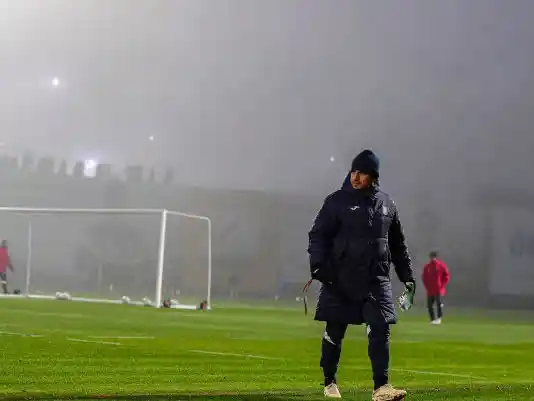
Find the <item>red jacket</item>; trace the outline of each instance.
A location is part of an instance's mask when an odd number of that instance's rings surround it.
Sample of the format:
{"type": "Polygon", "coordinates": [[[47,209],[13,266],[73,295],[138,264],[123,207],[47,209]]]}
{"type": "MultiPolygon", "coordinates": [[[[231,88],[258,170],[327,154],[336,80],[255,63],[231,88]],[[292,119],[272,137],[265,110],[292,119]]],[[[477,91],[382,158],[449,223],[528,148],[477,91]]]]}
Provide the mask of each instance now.
{"type": "Polygon", "coordinates": [[[0,272],[2,272],[2,273],[6,272],[6,268],[11,265],[10,259],[7,248],[0,248],[0,272]]]}
{"type": "Polygon", "coordinates": [[[450,274],[448,269],[444,262],[440,261],[438,258],[427,263],[424,267],[422,278],[428,296],[438,296],[436,295],[444,296],[446,293],[446,287],[450,279],[450,274]]]}

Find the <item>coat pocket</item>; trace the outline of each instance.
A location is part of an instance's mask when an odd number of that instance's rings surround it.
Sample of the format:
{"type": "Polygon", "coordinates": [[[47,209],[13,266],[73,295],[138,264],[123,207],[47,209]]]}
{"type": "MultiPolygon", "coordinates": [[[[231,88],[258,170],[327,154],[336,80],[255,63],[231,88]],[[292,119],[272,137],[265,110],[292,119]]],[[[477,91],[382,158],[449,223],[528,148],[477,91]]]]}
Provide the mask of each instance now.
{"type": "Polygon", "coordinates": [[[347,253],[347,241],[344,239],[339,239],[334,242],[334,244],[332,250],[331,258],[333,263],[336,264],[341,261],[346,257],[347,253]]]}

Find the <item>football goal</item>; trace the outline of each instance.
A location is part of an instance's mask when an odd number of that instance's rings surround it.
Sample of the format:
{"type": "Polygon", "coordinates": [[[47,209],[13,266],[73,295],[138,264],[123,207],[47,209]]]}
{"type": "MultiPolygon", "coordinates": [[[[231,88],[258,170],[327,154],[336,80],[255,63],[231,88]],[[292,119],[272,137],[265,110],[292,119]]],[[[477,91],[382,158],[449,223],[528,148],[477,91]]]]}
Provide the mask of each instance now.
{"type": "Polygon", "coordinates": [[[6,240],[15,271],[9,278],[9,288],[24,297],[94,302],[120,303],[160,307],[164,304],[169,307],[191,309],[196,308],[204,301],[211,308],[212,244],[212,224],[208,217],[161,209],[104,209],[9,207],[0,207],[0,239],[6,240]]]}

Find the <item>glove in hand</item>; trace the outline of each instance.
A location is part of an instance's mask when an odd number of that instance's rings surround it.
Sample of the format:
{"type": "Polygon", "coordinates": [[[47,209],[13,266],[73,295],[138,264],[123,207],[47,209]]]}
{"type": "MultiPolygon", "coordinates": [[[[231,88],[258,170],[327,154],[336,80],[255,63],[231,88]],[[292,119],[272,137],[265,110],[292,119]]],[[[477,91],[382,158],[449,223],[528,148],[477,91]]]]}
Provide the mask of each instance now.
{"type": "Polygon", "coordinates": [[[402,311],[407,311],[411,309],[414,303],[415,289],[416,287],[414,282],[409,282],[405,283],[405,289],[404,291],[399,298],[398,302],[400,307],[402,311]]]}

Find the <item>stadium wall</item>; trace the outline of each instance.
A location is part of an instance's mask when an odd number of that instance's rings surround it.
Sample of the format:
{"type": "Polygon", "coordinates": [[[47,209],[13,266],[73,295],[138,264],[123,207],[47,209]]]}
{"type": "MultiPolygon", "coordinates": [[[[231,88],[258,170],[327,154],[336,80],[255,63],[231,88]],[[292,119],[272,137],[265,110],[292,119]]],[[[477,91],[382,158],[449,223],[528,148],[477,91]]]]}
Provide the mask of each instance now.
{"type": "MultiPolygon", "coordinates": [[[[307,232],[323,198],[259,192],[185,187],[152,181],[115,179],[111,176],[92,178],[17,168],[12,161],[0,160],[0,204],[4,206],[95,208],[165,208],[209,216],[213,222],[213,295],[220,298],[235,294],[249,298],[273,298],[288,283],[299,283],[307,279],[307,232]]],[[[430,249],[438,249],[450,268],[452,276],[447,303],[462,306],[528,306],[533,304],[534,277],[523,276],[524,288],[501,285],[505,279],[528,273],[534,246],[530,232],[534,196],[517,190],[473,188],[463,191],[418,191],[414,189],[392,193],[399,205],[418,279],[430,249]],[[509,254],[510,246],[498,246],[508,244],[516,226],[523,231],[524,242],[521,257],[509,254]],[[512,214],[519,218],[513,223],[505,217],[512,214]],[[520,225],[523,220],[529,224],[520,225]]],[[[90,254],[105,254],[108,263],[115,263],[125,270],[138,270],[155,263],[156,252],[146,253],[144,244],[157,235],[157,223],[143,236],[133,238],[128,225],[111,230],[103,221],[78,238],[69,237],[77,228],[75,223],[63,221],[55,233],[55,242],[72,241],[71,254],[47,255],[44,249],[39,260],[48,260],[50,270],[56,269],[62,258],[79,267],[71,279],[76,283],[96,262],[90,254]],[[105,248],[105,244],[112,242],[118,246],[116,252],[105,248]],[[124,236],[129,240],[116,240],[124,236]]],[[[173,244],[181,244],[194,253],[205,248],[206,234],[196,222],[186,222],[177,227],[169,225],[167,259],[171,265],[180,266],[180,274],[166,277],[165,285],[172,285],[169,281],[187,282],[188,286],[205,286],[205,279],[193,265],[195,261],[173,251],[173,244]]],[[[11,240],[11,248],[18,265],[25,265],[27,227],[7,221],[5,216],[0,218],[0,236],[11,240]]],[[[16,278],[20,284],[24,281],[23,272],[19,268],[16,278]]],[[[424,302],[424,291],[418,291],[418,303],[424,302]]],[[[53,283],[54,278],[52,274],[48,280],[53,283]]]]}

